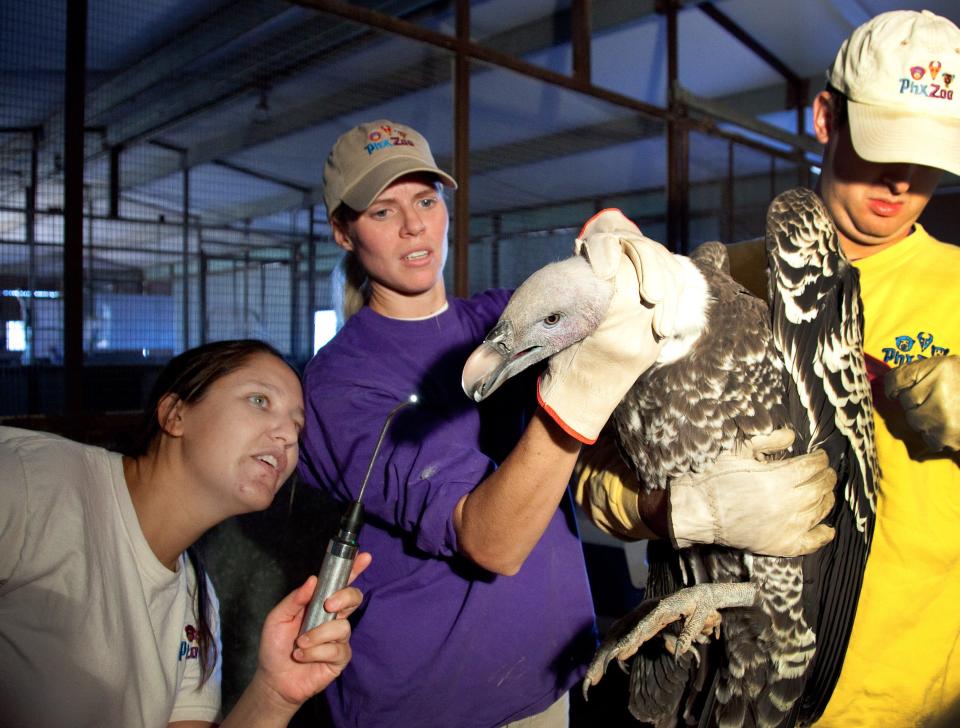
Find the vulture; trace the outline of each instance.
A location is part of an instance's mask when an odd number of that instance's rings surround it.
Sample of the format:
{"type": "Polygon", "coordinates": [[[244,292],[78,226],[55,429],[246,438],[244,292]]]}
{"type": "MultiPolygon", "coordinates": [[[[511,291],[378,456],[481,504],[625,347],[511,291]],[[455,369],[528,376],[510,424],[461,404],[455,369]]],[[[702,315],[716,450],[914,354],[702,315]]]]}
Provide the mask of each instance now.
{"type": "MultiPolygon", "coordinates": [[[[725,245],[717,242],[701,244],[689,258],[678,256],[691,282],[684,288],[678,330],[665,342],[657,361],[642,373],[614,411],[609,423],[621,454],[645,489],[660,489],[682,474],[702,471],[725,452],[736,451],[748,439],[789,425],[798,434],[787,456],[823,448],[838,475],[835,504],[826,522],[835,528],[835,539],[809,557],[780,558],[714,545],[697,545],[677,550],[666,539],[648,544],[649,573],[643,602],[611,628],[588,669],[583,692],[600,679],[611,659],[630,671],[629,709],[637,719],[660,726],[791,726],[811,723],[821,715],[836,683],[852,627],[875,520],[878,469],[874,447],[872,400],[862,347],[863,322],[857,272],[842,253],[832,220],[815,192],[797,187],[778,196],[768,208],[766,231],[770,302],[755,297],[731,278],[725,245]]],[[[503,381],[583,339],[598,325],[597,309],[609,304],[611,283],[598,278],[585,258],[576,255],[538,270],[516,290],[498,322],[464,366],[463,389],[476,402],[490,395],[503,381]]]]}

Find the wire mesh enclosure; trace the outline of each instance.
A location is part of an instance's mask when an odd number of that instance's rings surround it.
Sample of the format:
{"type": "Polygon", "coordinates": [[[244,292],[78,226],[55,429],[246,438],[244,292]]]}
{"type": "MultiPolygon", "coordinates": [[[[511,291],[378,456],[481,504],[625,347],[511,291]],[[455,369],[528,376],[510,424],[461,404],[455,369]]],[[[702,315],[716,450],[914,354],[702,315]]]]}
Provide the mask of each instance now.
{"type": "Polygon", "coordinates": [[[136,408],[158,367],[175,353],[205,341],[246,336],[265,339],[302,365],[335,322],[331,277],[339,259],[321,200],[324,157],[337,136],[361,121],[388,119],[410,124],[427,136],[440,165],[460,177],[460,190],[448,195],[452,244],[445,272],[448,290],[462,296],[490,287],[515,287],[536,267],[569,254],[574,236],[586,219],[602,207],[620,207],[650,235],[682,253],[708,239],[731,241],[760,234],[766,202],[785,187],[809,183],[817,151],[801,110],[847,28],[819,4],[792,4],[780,30],[758,17],[757,2],[673,3],[566,0],[485,1],[167,0],[147,4],[125,0],[18,0],[0,6],[0,46],[4,97],[0,117],[0,415],[136,408]],[[770,34],[766,53],[786,58],[779,67],[750,43],[744,28],[770,34]]]}

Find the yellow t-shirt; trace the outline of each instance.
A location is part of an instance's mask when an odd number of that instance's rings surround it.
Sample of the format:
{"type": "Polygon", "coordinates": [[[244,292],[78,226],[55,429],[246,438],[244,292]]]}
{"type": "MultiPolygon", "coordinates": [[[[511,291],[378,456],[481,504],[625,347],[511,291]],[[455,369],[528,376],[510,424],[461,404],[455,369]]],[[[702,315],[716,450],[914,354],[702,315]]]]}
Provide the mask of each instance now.
{"type": "MultiPolygon", "coordinates": [[[[960,457],[940,457],[912,460],[909,452],[918,452],[923,443],[904,423],[898,406],[875,394],[877,451],[882,472],[875,533],[852,635],[838,685],[817,728],[865,726],[916,726],[960,707],[960,457]]],[[[861,296],[864,308],[866,352],[894,367],[920,357],[960,353],[960,248],[934,240],[920,225],[904,241],[855,263],[861,274],[861,296]]],[[[960,725],[960,717],[937,725],[960,725]]]]}

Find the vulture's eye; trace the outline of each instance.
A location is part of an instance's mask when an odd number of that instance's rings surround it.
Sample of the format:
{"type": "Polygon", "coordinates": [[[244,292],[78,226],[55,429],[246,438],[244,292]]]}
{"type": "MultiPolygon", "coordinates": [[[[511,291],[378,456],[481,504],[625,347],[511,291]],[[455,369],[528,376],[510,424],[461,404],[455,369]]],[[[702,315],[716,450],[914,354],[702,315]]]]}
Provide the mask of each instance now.
{"type": "Polygon", "coordinates": [[[546,317],[543,321],[544,324],[549,327],[555,326],[560,320],[562,316],[558,313],[552,313],[546,317]]]}

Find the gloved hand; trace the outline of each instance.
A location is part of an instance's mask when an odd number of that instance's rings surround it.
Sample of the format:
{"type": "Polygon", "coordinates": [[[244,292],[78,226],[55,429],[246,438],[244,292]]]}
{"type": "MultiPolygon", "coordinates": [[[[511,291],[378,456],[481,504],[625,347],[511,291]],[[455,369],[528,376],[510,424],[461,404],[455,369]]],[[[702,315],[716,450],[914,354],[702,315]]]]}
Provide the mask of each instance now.
{"type": "Polygon", "coordinates": [[[679,258],[642,234],[639,229],[618,210],[609,209],[596,214],[584,227],[575,244],[575,253],[586,258],[599,278],[612,283],[614,292],[603,321],[593,333],[577,344],[553,356],[538,383],[538,398],[542,407],[568,434],[587,444],[592,444],[615,407],[640,375],[657,360],[665,337],[673,334],[685,273],[679,258]]]}
{"type": "Polygon", "coordinates": [[[960,450],[960,356],[938,356],[909,363],[890,371],[884,378],[885,391],[889,398],[898,401],[903,409],[907,423],[914,430],[919,433],[933,453],[946,449],[954,451],[960,450]]]}
{"type": "Polygon", "coordinates": [[[826,453],[820,450],[782,460],[765,461],[762,456],[789,448],[795,437],[793,430],[784,428],[765,435],[752,437],[739,453],[725,453],[707,471],[686,475],[669,482],[669,518],[672,543],[681,549],[696,543],[722,545],[772,556],[796,556],[812,553],[833,539],[834,528],[821,523],[833,507],[836,473],[829,467],[826,453]]]}

